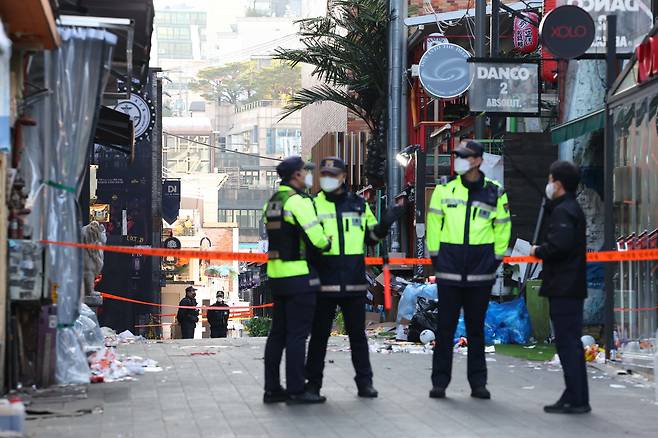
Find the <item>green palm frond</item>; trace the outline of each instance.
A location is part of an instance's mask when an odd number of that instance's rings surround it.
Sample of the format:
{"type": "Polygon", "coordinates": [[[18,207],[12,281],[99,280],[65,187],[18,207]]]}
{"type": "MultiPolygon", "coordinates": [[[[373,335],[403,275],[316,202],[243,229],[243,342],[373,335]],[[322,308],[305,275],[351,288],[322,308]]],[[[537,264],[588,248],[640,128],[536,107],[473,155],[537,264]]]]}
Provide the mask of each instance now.
{"type": "Polygon", "coordinates": [[[382,113],[386,110],[387,74],[387,30],[390,19],[387,0],[330,0],[328,13],[326,17],[304,19],[299,21],[300,29],[299,33],[303,48],[299,49],[277,49],[275,58],[294,66],[304,62],[314,67],[312,74],[327,85],[301,90],[293,96],[286,108],[284,117],[315,103],[325,101],[331,101],[344,106],[364,120],[372,129],[379,125],[382,113]]]}
{"type": "Polygon", "coordinates": [[[374,127],[370,124],[368,115],[364,111],[362,103],[347,91],[324,84],[309,88],[303,88],[292,96],[285,107],[281,117],[282,120],[295,112],[314,104],[324,102],[333,102],[346,107],[369,124],[370,129],[374,127]]]}

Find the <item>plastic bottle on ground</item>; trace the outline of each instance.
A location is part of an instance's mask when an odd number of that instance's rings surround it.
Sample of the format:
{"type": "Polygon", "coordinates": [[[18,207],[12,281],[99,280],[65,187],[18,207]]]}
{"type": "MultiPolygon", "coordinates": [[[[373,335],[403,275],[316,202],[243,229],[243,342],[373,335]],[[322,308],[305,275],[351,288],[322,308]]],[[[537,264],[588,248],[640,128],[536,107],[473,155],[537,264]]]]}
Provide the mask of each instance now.
{"type": "Polygon", "coordinates": [[[12,426],[11,430],[20,433],[22,436],[25,432],[26,410],[21,398],[16,397],[10,397],[9,401],[11,406],[12,416],[12,426]]]}

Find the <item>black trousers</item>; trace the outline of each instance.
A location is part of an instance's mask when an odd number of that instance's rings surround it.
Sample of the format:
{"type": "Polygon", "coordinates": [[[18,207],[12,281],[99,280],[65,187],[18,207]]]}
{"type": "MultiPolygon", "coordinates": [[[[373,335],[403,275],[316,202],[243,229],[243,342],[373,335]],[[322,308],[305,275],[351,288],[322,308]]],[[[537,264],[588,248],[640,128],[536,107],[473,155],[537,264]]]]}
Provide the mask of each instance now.
{"type": "Polygon", "coordinates": [[[316,292],[307,292],[286,296],[273,296],[274,304],[272,322],[265,349],[265,391],[281,391],[280,374],[280,365],[284,348],[286,352],[286,378],[287,390],[289,394],[298,394],[304,392],[304,364],[306,344],[306,340],[311,330],[316,301],[316,292]]]}
{"type": "Polygon", "coordinates": [[[369,350],[367,338],[365,332],[365,297],[330,298],[320,295],[318,298],[306,365],[306,377],[309,383],[320,388],[322,384],[327,345],[336,311],[337,306],[340,306],[344,319],[345,327],[350,343],[352,363],[356,372],[355,382],[358,388],[372,384],[373,374],[369,358],[369,350]]]}
{"type": "Polygon", "coordinates": [[[226,338],[227,336],[227,328],[222,326],[221,327],[215,326],[211,326],[210,329],[210,337],[213,338],[226,338]]]}
{"type": "Polygon", "coordinates": [[[180,325],[182,337],[182,339],[193,339],[194,337],[194,333],[196,325],[195,323],[181,323],[180,325]]]}
{"type": "Polygon", "coordinates": [[[566,387],[559,401],[576,406],[581,406],[589,404],[589,396],[587,378],[586,363],[581,339],[583,324],[583,308],[584,300],[579,298],[550,297],[549,302],[550,316],[554,330],[556,347],[563,370],[566,387]]]}
{"type": "Polygon", "coordinates": [[[487,370],[484,349],[484,322],[491,289],[491,286],[466,287],[440,286],[438,295],[439,303],[439,325],[436,344],[433,352],[432,383],[434,387],[446,388],[451,380],[454,336],[462,307],[463,309],[468,341],[467,374],[470,387],[475,388],[485,386],[487,382],[487,370]]]}

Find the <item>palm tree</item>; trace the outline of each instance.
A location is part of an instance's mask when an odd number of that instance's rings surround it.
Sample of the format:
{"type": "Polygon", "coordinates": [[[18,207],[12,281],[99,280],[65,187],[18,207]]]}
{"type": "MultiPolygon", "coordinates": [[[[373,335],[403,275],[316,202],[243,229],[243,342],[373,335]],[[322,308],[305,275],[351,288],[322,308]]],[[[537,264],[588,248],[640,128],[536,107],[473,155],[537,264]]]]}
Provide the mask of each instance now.
{"type": "Polygon", "coordinates": [[[387,0],[330,0],[327,16],[300,20],[300,38],[304,47],[300,49],[277,49],[275,58],[288,62],[293,67],[301,63],[306,63],[314,66],[313,75],[324,82],[324,84],[302,89],[293,95],[284,109],[283,118],[314,103],[330,101],[345,107],[363,120],[371,131],[372,136],[367,145],[366,173],[369,183],[379,187],[383,184],[385,172],[385,126],[387,107],[387,85],[388,74],[387,31],[390,18],[387,0]]]}

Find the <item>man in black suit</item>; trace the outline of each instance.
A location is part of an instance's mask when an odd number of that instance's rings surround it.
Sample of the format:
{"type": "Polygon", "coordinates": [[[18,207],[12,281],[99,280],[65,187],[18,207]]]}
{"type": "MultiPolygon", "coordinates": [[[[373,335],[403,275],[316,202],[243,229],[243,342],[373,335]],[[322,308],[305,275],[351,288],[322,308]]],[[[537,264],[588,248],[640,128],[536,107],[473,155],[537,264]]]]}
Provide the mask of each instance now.
{"type": "Polygon", "coordinates": [[[181,327],[182,339],[193,339],[196,325],[198,321],[199,310],[190,307],[197,307],[196,294],[196,289],[192,286],[190,286],[185,289],[186,296],[180,301],[179,306],[184,307],[178,309],[177,316],[177,320],[181,327]]]}
{"type": "Polygon", "coordinates": [[[586,365],[581,339],[583,324],[583,304],[587,296],[586,275],[586,225],[584,213],[577,201],[575,192],[581,179],[579,169],[572,163],[565,161],[555,161],[550,168],[549,181],[546,187],[546,195],[550,202],[548,209],[550,213],[546,238],[542,245],[533,247],[531,253],[543,261],[542,284],[540,295],[548,297],[551,321],[554,329],[556,347],[563,369],[566,388],[558,401],[554,404],[543,407],[546,413],[582,414],[590,412],[586,365]]]}

